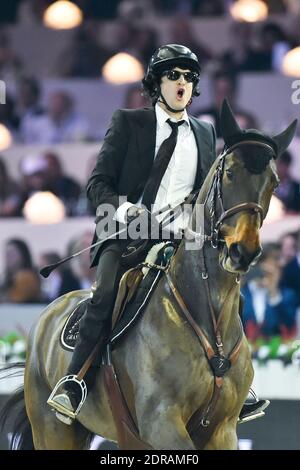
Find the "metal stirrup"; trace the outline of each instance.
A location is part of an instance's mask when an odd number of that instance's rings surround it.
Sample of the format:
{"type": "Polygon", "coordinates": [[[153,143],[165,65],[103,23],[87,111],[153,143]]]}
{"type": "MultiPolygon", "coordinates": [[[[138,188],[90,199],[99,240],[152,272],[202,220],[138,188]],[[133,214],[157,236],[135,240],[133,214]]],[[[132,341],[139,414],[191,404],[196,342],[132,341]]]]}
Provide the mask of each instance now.
{"type": "Polygon", "coordinates": [[[68,375],[60,379],[58,383],[57,383],[47,401],[47,403],[51,406],[55,407],[57,403],[53,401],[53,399],[56,395],[58,390],[61,386],[67,382],[71,382],[72,381],[76,383],[80,388],[81,392],[81,399],[76,409],[73,413],[67,410],[65,414],[63,410],[59,410],[59,412],[63,414],[63,413],[73,419],[75,419],[79,412],[87,396],[87,387],[85,382],[83,379],[79,380],[76,375],[68,375]]]}

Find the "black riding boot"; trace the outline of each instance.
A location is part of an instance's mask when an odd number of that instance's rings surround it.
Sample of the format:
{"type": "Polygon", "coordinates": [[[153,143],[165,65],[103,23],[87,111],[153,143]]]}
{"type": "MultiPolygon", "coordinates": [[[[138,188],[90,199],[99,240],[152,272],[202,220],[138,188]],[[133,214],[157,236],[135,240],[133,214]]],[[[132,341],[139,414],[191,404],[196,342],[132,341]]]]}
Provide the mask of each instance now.
{"type": "MultiPolygon", "coordinates": [[[[101,255],[96,275],[98,288],[94,291],[92,299],[88,301],[86,310],[80,322],[79,334],[79,338],[74,351],[72,359],[67,371],[67,375],[77,375],[96,345],[99,344],[99,356],[104,345],[110,330],[112,312],[120,278],[125,269],[121,266],[121,255],[124,249],[124,243],[115,242],[104,248],[101,255]]],[[[80,385],[74,381],[67,381],[63,384],[64,392],[56,395],[47,403],[59,413],[74,419],[77,416],[75,412],[82,397],[82,391],[80,385]]],[[[83,378],[89,392],[95,380],[95,371],[91,368],[83,378]]]]}
{"type": "MultiPolygon", "coordinates": [[[[95,315],[95,310],[98,311],[99,306],[89,301],[85,312],[81,322],[79,333],[79,337],[74,350],[70,364],[67,371],[66,376],[77,376],[88,358],[97,345],[99,358],[108,337],[110,328],[110,322],[104,322],[99,320],[90,333],[89,337],[84,336],[86,326],[95,315]]],[[[62,385],[62,389],[59,394],[55,395],[49,403],[51,407],[58,412],[57,416],[60,420],[62,414],[74,419],[78,406],[82,399],[82,387],[74,380],[68,380],[62,385]]],[[[95,381],[97,368],[91,366],[86,373],[83,378],[88,393],[92,387],[95,381]]],[[[61,421],[66,422],[66,420],[62,417],[61,421]]]]}

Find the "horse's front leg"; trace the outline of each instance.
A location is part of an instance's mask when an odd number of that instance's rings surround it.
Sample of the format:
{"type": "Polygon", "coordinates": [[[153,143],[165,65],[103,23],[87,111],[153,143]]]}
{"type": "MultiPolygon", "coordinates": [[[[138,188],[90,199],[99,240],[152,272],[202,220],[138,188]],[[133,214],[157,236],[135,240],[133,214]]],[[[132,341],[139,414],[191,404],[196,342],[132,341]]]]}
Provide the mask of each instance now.
{"type": "Polygon", "coordinates": [[[148,443],[156,450],[195,450],[195,447],[187,431],[184,423],[182,420],[181,412],[178,406],[162,400],[159,404],[152,405],[148,405],[140,415],[138,421],[139,428],[141,437],[143,441],[148,443]]]}

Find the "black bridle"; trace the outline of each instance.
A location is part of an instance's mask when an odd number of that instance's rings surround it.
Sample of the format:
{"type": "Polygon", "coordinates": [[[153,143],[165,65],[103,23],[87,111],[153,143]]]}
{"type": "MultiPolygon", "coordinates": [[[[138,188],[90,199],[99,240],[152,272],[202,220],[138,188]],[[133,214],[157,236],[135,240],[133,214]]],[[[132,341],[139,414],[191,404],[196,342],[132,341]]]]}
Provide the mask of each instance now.
{"type": "Polygon", "coordinates": [[[276,155],[272,146],[264,142],[253,140],[246,140],[235,144],[225,149],[219,157],[219,163],[216,169],[211,183],[204,202],[204,209],[207,205],[211,194],[209,210],[210,218],[210,234],[194,231],[188,226],[186,230],[186,233],[197,241],[202,244],[208,240],[213,248],[217,248],[220,243],[224,243],[224,239],[220,238],[220,231],[225,220],[238,213],[245,211],[260,215],[260,228],[264,218],[264,213],[263,209],[259,204],[252,202],[238,204],[229,209],[225,210],[223,203],[222,182],[224,171],[226,156],[230,154],[235,149],[243,145],[258,145],[269,150],[270,149],[275,159],[276,155]],[[217,218],[217,209],[218,204],[221,209],[221,215],[217,218]]]}

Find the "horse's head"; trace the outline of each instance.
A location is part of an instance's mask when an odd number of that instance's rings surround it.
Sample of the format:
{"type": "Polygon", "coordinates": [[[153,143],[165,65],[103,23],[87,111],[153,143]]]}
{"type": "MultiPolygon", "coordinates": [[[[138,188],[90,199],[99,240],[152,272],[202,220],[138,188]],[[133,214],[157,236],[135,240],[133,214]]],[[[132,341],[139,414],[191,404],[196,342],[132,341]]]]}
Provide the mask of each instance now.
{"type": "Polygon", "coordinates": [[[237,123],[226,100],[222,105],[221,118],[221,129],[225,144],[225,150],[218,158],[207,201],[208,205],[211,228],[212,243],[223,247],[220,251],[220,263],[225,270],[234,273],[246,273],[251,265],[255,263],[261,252],[259,230],[268,211],[271,196],[279,181],[276,171],[275,159],[288,147],[295,133],[297,123],[297,119],[283,132],[277,136],[269,137],[254,129],[242,130],[237,123]]]}

